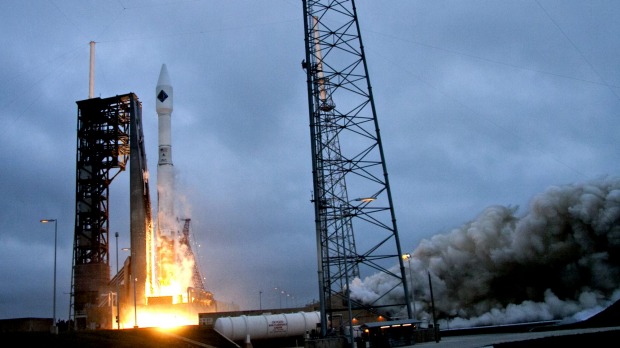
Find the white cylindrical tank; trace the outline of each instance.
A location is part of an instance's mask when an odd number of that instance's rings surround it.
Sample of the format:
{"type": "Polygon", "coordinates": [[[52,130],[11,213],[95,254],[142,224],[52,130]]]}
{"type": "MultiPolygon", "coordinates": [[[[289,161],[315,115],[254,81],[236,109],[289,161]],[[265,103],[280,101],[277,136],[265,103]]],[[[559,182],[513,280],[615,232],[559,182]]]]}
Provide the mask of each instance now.
{"type": "Polygon", "coordinates": [[[255,316],[221,317],[216,319],[214,329],[221,334],[231,340],[236,341],[244,340],[248,335],[252,339],[262,339],[303,335],[308,331],[315,329],[320,321],[320,312],[300,312],[296,313],[270,314],[255,316]]]}

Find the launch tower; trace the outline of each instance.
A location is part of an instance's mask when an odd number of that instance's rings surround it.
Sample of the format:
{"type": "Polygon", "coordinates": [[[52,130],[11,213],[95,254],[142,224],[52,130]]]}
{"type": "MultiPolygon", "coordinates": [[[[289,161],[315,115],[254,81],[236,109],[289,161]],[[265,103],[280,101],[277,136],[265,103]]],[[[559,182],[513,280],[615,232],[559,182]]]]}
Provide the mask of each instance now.
{"type": "Polygon", "coordinates": [[[166,66],[163,64],[156,89],[156,108],[159,119],[158,206],[158,234],[154,233],[145,145],[142,124],[142,106],[135,94],[131,93],[103,99],[91,97],[78,103],[76,197],[76,213],[71,284],[70,315],[77,329],[113,328],[115,316],[119,327],[128,323],[127,307],[132,307],[134,325],[138,325],[138,308],[152,307],[150,312],[160,309],[169,313],[174,310],[185,315],[200,311],[213,311],[216,305],[212,293],[206,291],[190,244],[189,229],[190,219],[185,219],[183,232],[179,232],[179,220],[174,215],[174,174],[172,164],[171,119],[173,92],[166,66]],[[130,168],[130,256],[116,276],[110,279],[109,249],[109,185],[127,166],[128,160],[130,168]],[[166,290],[171,293],[162,294],[162,288],[171,284],[166,290]],[[186,266],[192,263],[192,270],[181,269],[186,266]],[[125,317],[118,315],[122,307],[125,317]],[[172,309],[170,305],[183,305],[172,309]]]}
{"type": "Polygon", "coordinates": [[[152,238],[151,214],[148,181],[141,117],[141,105],[136,95],[132,93],[104,99],[94,98],[78,101],[76,196],[76,214],[75,223],[70,311],[70,319],[74,319],[76,328],[80,329],[93,328],[111,328],[113,324],[110,302],[109,227],[109,185],[118,174],[126,169],[127,161],[131,159],[130,165],[131,253],[131,275],[137,296],[136,301],[140,304],[144,302],[145,284],[147,277],[149,254],[147,239],[152,238]]]}
{"type": "Polygon", "coordinates": [[[346,326],[352,327],[351,322],[357,311],[376,311],[392,314],[405,307],[408,317],[412,318],[405,273],[391,193],[374,101],[354,1],[303,0],[306,57],[302,63],[307,75],[307,81],[310,127],[315,219],[321,320],[321,337],[326,335],[328,321],[334,312],[348,312],[346,326]],[[351,298],[349,288],[353,278],[376,273],[380,272],[394,279],[390,286],[371,303],[362,303],[351,298]],[[403,298],[401,303],[390,302],[389,298],[403,298]],[[405,296],[389,296],[404,291],[405,296]]]}

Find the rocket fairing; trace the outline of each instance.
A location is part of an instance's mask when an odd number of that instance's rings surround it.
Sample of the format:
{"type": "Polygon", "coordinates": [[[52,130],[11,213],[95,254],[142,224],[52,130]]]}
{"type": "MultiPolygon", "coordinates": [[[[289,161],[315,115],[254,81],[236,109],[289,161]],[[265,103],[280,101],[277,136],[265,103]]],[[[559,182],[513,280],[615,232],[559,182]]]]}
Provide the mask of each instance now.
{"type": "Polygon", "coordinates": [[[167,165],[172,166],[171,149],[171,114],[173,110],[173,89],[171,85],[166,65],[163,63],[160,73],[156,89],[156,111],[158,115],[159,125],[159,159],[158,166],[167,165]]]}
{"type": "Polygon", "coordinates": [[[159,234],[174,239],[175,235],[174,200],[174,170],[172,160],[171,129],[171,114],[173,110],[173,90],[167,68],[163,63],[159,76],[156,88],[156,110],[158,117],[158,127],[159,149],[157,175],[158,205],[158,226],[159,234]]]}

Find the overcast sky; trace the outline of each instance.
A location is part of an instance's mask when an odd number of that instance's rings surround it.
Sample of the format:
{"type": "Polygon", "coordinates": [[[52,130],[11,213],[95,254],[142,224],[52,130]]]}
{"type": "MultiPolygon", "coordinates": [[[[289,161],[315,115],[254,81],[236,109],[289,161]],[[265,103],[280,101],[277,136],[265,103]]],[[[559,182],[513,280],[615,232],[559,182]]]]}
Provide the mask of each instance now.
{"type": "MultiPolygon", "coordinates": [[[[52,317],[54,224],[40,224],[40,218],[58,219],[57,317],[68,317],[72,245],[75,215],[77,101],[88,98],[89,41],[96,41],[95,95],[104,98],[132,92],[140,98],[151,180],[151,198],[156,199],[157,141],[157,115],[155,111],[155,88],[161,65],[166,63],[175,93],[172,120],[172,156],[178,177],[177,189],[186,203],[179,218],[191,218],[195,249],[207,287],[219,301],[234,302],[244,309],[302,305],[318,298],[308,112],[306,78],[300,64],[305,55],[301,0],[174,1],[170,0],[6,0],[0,6],[0,150],[0,318],[52,317]],[[283,298],[277,288],[291,295],[283,298]]],[[[504,0],[457,1],[379,0],[356,3],[381,130],[402,249],[413,252],[421,241],[463,225],[491,205],[517,206],[524,214],[532,197],[550,187],[618,175],[620,167],[620,64],[620,1],[504,0]]],[[[110,193],[110,264],[115,274],[115,231],[120,232],[119,249],[129,246],[129,176],[126,171],[113,180],[110,193]]],[[[120,251],[121,264],[127,255],[120,251]]]]}

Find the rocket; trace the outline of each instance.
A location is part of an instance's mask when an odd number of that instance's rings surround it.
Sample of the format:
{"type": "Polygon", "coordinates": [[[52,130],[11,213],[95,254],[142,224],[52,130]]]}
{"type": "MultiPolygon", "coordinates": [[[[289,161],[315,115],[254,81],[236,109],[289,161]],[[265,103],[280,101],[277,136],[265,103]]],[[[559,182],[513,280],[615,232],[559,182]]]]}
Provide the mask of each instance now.
{"type": "Polygon", "coordinates": [[[171,114],[173,110],[173,90],[167,68],[166,64],[162,64],[156,88],[156,110],[158,117],[158,131],[159,149],[157,173],[158,209],[157,219],[158,223],[158,235],[164,236],[174,240],[175,234],[174,201],[174,171],[172,159],[171,130],[171,114]]]}
{"type": "Polygon", "coordinates": [[[172,160],[171,117],[173,109],[173,90],[166,65],[162,64],[156,88],[156,110],[158,117],[158,146],[157,189],[158,196],[157,225],[154,241],[155,249],[151,280],[153,291],[157,296],[172,296],[177,299],[185,294],[187,287],[192,281],[192,272],[188,272],[187,251],[191,249],[179,230],[179,221],[174,210],[176,200],[175,183],[175,172],[172,160]]]}

